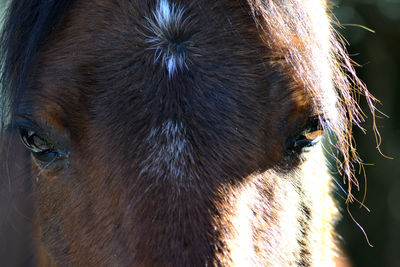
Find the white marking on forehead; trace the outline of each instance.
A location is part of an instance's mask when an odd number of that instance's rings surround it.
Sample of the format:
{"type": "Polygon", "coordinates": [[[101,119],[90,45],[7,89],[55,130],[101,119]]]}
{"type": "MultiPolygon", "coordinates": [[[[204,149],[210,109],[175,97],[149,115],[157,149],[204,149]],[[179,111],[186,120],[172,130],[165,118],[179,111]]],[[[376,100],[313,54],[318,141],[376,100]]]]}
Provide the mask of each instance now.
{"type": "Polygon", "coordinates": [[[177,68],[176,63],[177,63],[175,58],[173,56],[168,59],[167,60],[167,69],[170,75],[174,73],[177,68]]]}
{"type": "Polygon", "coordinates": [[[162,127],[162,133],[166,134],[167,135],[175,135],[179,133],[180,132],[180,128],[182,128],[182,124],[183,123],[179,123],[179,126],[177,122],[174,122],[170,120],[169,120],[165,122],[162,127]]]}
{"type": "Polygon", "coordinates": [[[185,129],[181,123],[174,122],[170,120],[168,120],[162,127],[161,131],[167,138],[170,141],[167,147],[167,151],[172,154],[170,155],[177,154],[181,154],[184,149],[186,145],[186,140],[184,136],[185,129]]]}
{"type": "Polygon", "coordinates": [[[184,9],[180,6],[169,2],[169,0],[159,0],[155,11],[153,11],[153,18],[146,18],[149,25],[145,27],[152,32],[151,36],[147,36],[147,42],[151,44],[150,49],[155,50],[155,62],[160,60],[167,70],[170,77],[179,69],[187,66],[185,61],[186,57],[185,53],[184,44],[185,40],[181,41],[176,40],[183,32],[185,21],[183,17],[184,15],[184,9]],[[179,51],[176,50],[176,47],[180,47],[179,51]]]}
{"type": "Polygon", "coordinates": [[[173,14],[174,13],[168,0],[160,0],[158,5],[157,10],[155,13],[157,21],[163,25],[167,25],[170,23],[171,19],[171,17],[173,14]]]}
{"type": "Polygon", "coordinates": [[[179,184],[187,175],[185,168],[187,164],[194,164],[194,160],[192,157],[192,151],[191,146],[186,137],[186,129],[183,123],[170,120],[167,120],[160,126],[151,129],[147,138],[147,145],[150,149],[150,153],[144,162],[140,175],[142,175],[149,172],[159,178],[173,177],[179,184]]]}

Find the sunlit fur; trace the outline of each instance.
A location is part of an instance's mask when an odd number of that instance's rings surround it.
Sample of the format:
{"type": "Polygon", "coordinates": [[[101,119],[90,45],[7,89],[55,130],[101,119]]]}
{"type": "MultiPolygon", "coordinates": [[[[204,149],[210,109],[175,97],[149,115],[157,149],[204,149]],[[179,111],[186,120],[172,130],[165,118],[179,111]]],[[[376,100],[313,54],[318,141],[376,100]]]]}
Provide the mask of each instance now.
{"type": "Polygon", "coordinates": [[[358,79],[342,44],[336,40],[327,3],[321,0],[131,0],[66,1],[12,0],[1,37],[1,146],[0,215],[5,209],[7,215],[0,219],[0,242],[2,263],[11,266],[173,266],[334,266],[336,251],[334,227],[338,214],[331,194],[332,186],[323,151],[343,160],[339,166],[345,177],[351,201],[351,184],[358,186],[353,174],[354,163],[359,162],[352,138],[352,125],[362,122],[362,114],[353,95],[364,94],[373,113],[374,99],[358,79]],[[51,142],[67,151],[65,160],[42,165],[20,146],[17,127],[21,117],[37,125],[51,142]],[[289,140],[304,132],[314,118],[318,118],[327,141],[299,151],[290,151],[287,146],[289,140]],[[4,245],[17,234],[7,232],[10,224],[25,235],[16,242],[4,245]],[[24,193],[19,195],[17,185],[24,186],[24,193]],[[16,208],[8,208],[12,199],[16,208]],[[26,255],[22,261],[17,255],[26,255]]]}

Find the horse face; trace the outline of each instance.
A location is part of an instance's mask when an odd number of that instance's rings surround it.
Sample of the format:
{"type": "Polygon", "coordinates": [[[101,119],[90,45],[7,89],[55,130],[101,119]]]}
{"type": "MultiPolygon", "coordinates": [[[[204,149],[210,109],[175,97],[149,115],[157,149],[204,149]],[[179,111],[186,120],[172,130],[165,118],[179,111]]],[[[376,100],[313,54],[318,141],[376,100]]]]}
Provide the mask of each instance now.
{"type": "MultiPolygon", "coordinates": [[[[302,149],[311,145],[319,128],[318,109],[311,93],[298,84],[289,71],[285,59],[277,56],[276,47],[268,45],[251,14],[251,6],[245,1],[104,1],[78,1],[72,5],[60,28],[50,34],[33,64],[29,84],[21,102],[20,130],[24,142],[31,150],[34,169],[37,223],[41,243],[54,262],[84,266],[126,266],[130,265],[161,266],[194,266],[208,264],[230,264],[233,260],[226,248],[234,250],[231,244],[241,230],[233,226],[242,193],[250,191],[264,199],[259,205],[274,207],[273,200],[287,182],[296,183],[299,166],[303,162],[302,149]],[[255,180],[266,185],[259,190],[254,189],[255,180]]],[[[263,211],[266,228],[274,224],[274,212],[263,211]]]]}

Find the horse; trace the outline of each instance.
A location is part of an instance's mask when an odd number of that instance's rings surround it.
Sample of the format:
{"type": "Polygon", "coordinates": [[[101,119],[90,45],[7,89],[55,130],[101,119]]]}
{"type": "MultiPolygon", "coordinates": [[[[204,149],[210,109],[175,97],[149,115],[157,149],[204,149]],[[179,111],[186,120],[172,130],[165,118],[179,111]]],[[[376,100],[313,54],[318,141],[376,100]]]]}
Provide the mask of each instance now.
{"type": "Polygon", "coordinates": [[[80,0],[12,0],[8,5],[1,32],[1,205],[2,215],[1,224],[2,262],[10,266],[333,266],[339,250],[334,226],[339,217],[337,206],[332,196],[334,188],[325,155],[333,154],[348,188],[348,200],[352,200],[351,188],[359,185],[352,171],[359,161],[352,135],[352,126],[362,123],[363,115],[357,101],[359,93],[365,96],[373,114],[375,100],[359,80],[341,39],[332,26],[336,22],[326,0],[80,0]]]}

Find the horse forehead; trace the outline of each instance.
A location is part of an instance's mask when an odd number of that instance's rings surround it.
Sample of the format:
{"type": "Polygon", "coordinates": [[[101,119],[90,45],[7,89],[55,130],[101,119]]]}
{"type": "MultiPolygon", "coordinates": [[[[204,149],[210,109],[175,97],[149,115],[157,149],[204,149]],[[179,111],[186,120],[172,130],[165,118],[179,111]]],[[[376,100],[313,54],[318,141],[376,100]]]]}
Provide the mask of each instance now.
{"type": "MultiPolygon", "coordinates": [[[[297,90],[295,98],[292,93],[284,93],[289,87],[283,83],[277,84],[284,74],[267,61],[269,49],[261,39],[255,23],[249,13],[250,9],[240,1],[188,1],[159,0],[155,1],[81,1],[77,1],[67,16],[64,26],[49,44],[43,58],[48,68],[56,71],[42,71],[42,80],[46,88],[51,88],[57,85],[78,94],[89,95],[91,106],[110,120],[106,121],[99,120],[99,124],[124,121],[143,125],[143,121],[150,122],[146,127],[157,127],[169,120],[175,122],[177,118],[187,116],[188,106],[193,106],[191,116],[185,118],[189,120],[200,110],[205,111],[202,116],[232,118],[236,113],[257,109],[257,101],[267,103],[279,98],[282,105],[277,112],[271,104],[271,113],[287,113],[290,105],[308,106],[310,96],[306,90],[297,90]],[[161,121],[150,121],[149,118],[164,117],[161,121]],[[269,99],[254,99],[261,96],[269,99]]],[[[270,120],[281,120],[283,116],[271,117],[270,120]]],[[[247,119],[240,122],[246,124],[254,122],[247,119]]],[[[253,117],[257,119],[256,114],[246,114],[253,117]]],[[[229,123],[239,122],[232,119],[229,123]]],[[[300,107],[299,112],[305,111],[300,107]]]]}
{"type": "MultiPolygon", "coordinates": [[[[194,3],[190,1],[159,0],[153,1],[101,1],[77,1],[68,14],[63,26],[50,40],[44,50],[44,62],[50,64],[50,68],[61,69],[70,73],[83,72],[90,74],[89,67],[95,67],[99,72],[108,73],[121,73],[125,71],[125,76],[135,74],[129,71],[133,69],[137,72],[144,70],[155,73],[159,70],[164,71],[171,77],[178,72],[184,70],[190,70],[190,65],[207,64],[210,72],[213,63],[226,61],[226,70],[236,66],[229,66],[229,60],[235,57],[250,60],[251,55],[256,56],[254,50],[259,50],[265,48],[260,39],[254,22],[248,12],[239,1],[198,1],[194,3]]],[[[236,67],[235,72],[245,69],[236,67]]],[[[263,52],[255,57],[263,57],[263,52]]]]}
{"type": "MultiPolygon", "coordinates": [[[[239,1],[199,1],[195,3],[188,1],[160,0],[156,1],[98,1],[81,1],[73,6],[61,28],[48,43],[41,55],[43,68],[37,68],[44,88],[63,87],[70,91],[85,91],[89,95],[101,94],[118,98],[131,97],[134,103],[137,99],[131,95],[147,96],[146,103],[153,103],[155,97],[169,97],[175,93],[191,98],[197,95],[195,91],[190,92],[190,87],[202,84],[211,88],[220,87],[221,91],[210,92],[215,98],[220,94],[231,94],[234,90],[222,91],[222,87],[229,88],[240,86],[244,89],[259,86],[255,81],[266,82],[266,70],[262,59],[266,52],[265,46],[260,39],[255,23],[239,1]]],[[[114,102],[108,102],[109,106],[118,105],[114,102]]],[[[54,89],[50,94],[58,93],[54,89]]]]}

